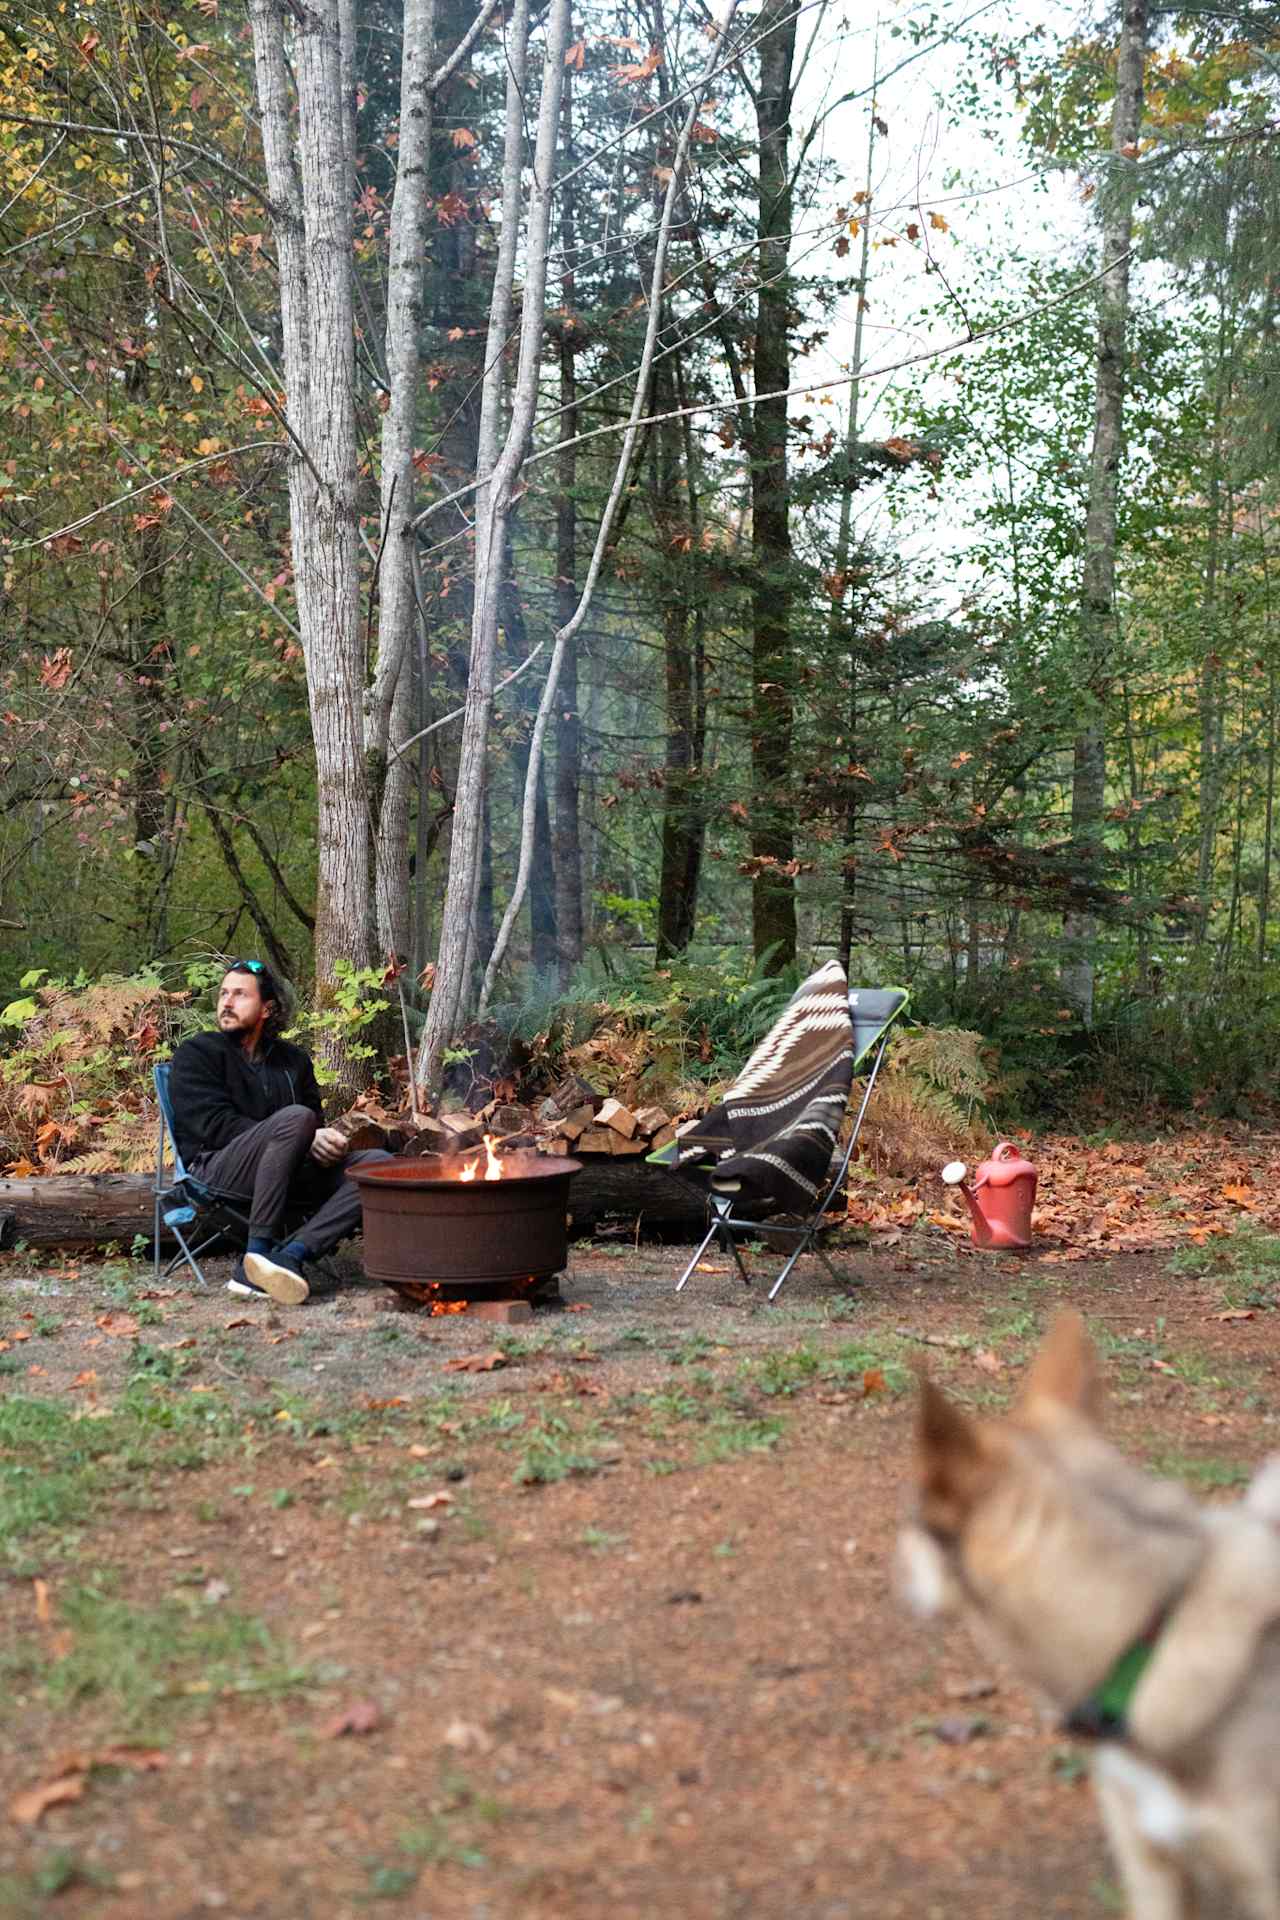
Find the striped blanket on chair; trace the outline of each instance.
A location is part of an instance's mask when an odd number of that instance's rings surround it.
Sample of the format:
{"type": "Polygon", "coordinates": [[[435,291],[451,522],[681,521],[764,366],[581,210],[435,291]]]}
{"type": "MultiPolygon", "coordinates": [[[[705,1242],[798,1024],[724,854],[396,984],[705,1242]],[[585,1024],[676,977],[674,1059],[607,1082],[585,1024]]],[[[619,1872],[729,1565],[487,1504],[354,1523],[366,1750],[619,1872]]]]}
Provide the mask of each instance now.
{"type": "Polygon", "coordinates": [[[745,1203],[809,1213],[824,1192],[841,1122],[847,1108],[854,1064],[854,1043],[846,976],[837,962],[829,962],[805,980],[720,1102],[677,1140],[669,1165],[707,1181],[717,1193],[740,1195],[745,1203]]]}

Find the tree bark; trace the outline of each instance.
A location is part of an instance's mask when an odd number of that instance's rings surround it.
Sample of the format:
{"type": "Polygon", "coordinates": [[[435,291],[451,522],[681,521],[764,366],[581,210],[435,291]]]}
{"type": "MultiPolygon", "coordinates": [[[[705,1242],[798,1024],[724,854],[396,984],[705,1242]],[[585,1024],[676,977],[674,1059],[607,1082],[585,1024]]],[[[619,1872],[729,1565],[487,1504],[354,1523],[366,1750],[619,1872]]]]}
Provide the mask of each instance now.
{"type": "MultiPolygon", "coordinates": [[[[580,814],[581,724],[578,712],[578,644],[576,635],[566,644],[555,721],[555,794],[553,848],[558,975],[563,987],[582,958],[584,941],[583,883],[580,814]]],[[[567,627],[577,601],[577,451],[574,443],[578,430],[576,355],[580,343],[576,309],[576,190],[571,180],[562,188],[560,239],[562,257],[561,298],[564,316],[559,345],[560,398],[564,447],[557,459],[555,608],[557,627],[567,627]]],[[[565,172],[573,168],[572,68],[566,69],[562,110],[562,140],[565,172]]]]}
{"type": "MultiPolygon", "coordinates": [[[[288,10],[277,0],[250,0],[260,122],[279,264],[283,351],[290,439],[289,490],[295,593],[306,667],[318,790],[318,861],[315,960],[318,993],[324,999],[339,960],[363,967],[370,960],[368,816],[361,718],[364,665],[359,622],[352,284],[352,185],[345,122],[339,0],[316,0],[306,9],[288,10]],[[296,79],[298,171],[295,166],[283,21],[286,10],[292,22],[292,68],[296,79]]],[[[346,1058],[329,1059],[346,1081],[359,1072],[346,1058]]]]}
{"type": "MultiPolygon", "coordinates": [[[[699,553],[699,516],[692,464],[691,435],[680,430],[686,423],[668,422],[657,430],[654,516],[666,563],[678,576],[664,591],[662,618],[666,721],[656,960],[660,966],[687,948],[694,937],[705,825],[699,780],[705,740],[705,714],[699,711],[699,655],[702,647],[701,610],[691,611],[688,592],[679,572],[689,562],[676,557],[676,543],[685,541],[687,555],[699,553]],[[682,455],[684,476],[683,519],[678,510],[682,455]]],[[[671,382],[660,378],[655,387],[660,411],[675,405],[671,382]]]]}
{"type": "MultiPolygon", "coordinates": [[[[465,1018],[471,995],[469,956],[475,946],[475,916],[480,877],[487,745],[493,693],[499,573],[504,547],[505,517],[515,471],[522,457],[532,416],[532,391],[517,392],[518,426],[514,415],[503,456],[499,456],[500,413],[519,230],[529,18],[528,0],[517,0],[509,35],[501,227],[487,333],[477,464],[472,631],[449,868],[435,979],[417,1065],[419,1084],[429,1094],[439,1078],[443,1050],[465,1018]]],[[[567,0],[555,0],[544,65],[544,107],[550,90],[555,110],[546,144],[545,115],[540,118],[538,156],[542,176],[533,189],[543,221],[549,222],[551,167],[568,29],[567,0]]],[[[521,354],[517,381],[527,389],[535,385],[543,319],[546,256],[545,233],[541,253],[542,286],[537,285],[533,205],[529,216],[529,265],[522,308],[521,354]]]]}
{"type": "MultiPolygon", "coordinates": [[[[753,410],[751,478],[753,570],[752,587],[752,860],[752,935],[755,960],[772,973],[793,964],[797,949],[795,882],[786,869],[794,857],[794,822],[791,798],[793,713],[792,661],[792,554],[788,489],[788,402],[780,398],[760,401],[753,410]]],[[[766,0],[759,15],[760,73],[756,99],[758,143],[758,291],[753,379],[756,393],[782,393],[790,381],[791,286],[786,274],[792,221],[792,189],[789,150],[792,75],[798,19],[790,0],[766,0]]]]}
{"type": "MultiPolygon", "coordinates": [[[[1118,470],[1123,450],[1123,414],[1127,383],[1126,350],[1137,148],[1143,109],[1144,61],[1148,30],[1148,0],[1124,0],[1110,138],[1111,172],[1104,207],[1095,384],[1094,425],[1084,543],[1080,623],[1084,719],[1074,742],[1071,824],[1076,855],[1083,877],[1095,876],[1102,848],[1106,790],[1105,722],[1114,638],[1118,470]]],[[[1061,987],[1087,1027],[1093,1022],[1095,915],[1086,909],[1064,915],[1061,987]]]]}
{"type": "Polygon", "coordinates": [[[407,0],[404,8],[397,172],[390,218],[385,348],[388,395],[381,442],[378,656],[364,706],[365,748],[373,818],[377,935],[381,951],[406,956],[411,942],[408,823],[413,761],[408,754],[389,756],[390,741],[407,737],[413,726],[412,671],[414,631],[418,616],[413,567],[415,484],[413,460],[418,397],[431,128],[434,0],[407,0]]]}

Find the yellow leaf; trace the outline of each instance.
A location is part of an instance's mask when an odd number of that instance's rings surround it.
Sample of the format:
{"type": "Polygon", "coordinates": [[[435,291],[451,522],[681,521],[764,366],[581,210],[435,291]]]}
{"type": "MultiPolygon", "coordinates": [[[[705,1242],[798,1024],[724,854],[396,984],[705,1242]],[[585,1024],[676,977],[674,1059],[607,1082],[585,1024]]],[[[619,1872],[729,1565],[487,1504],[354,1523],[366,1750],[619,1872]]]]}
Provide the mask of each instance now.
{"type": "Polygon", "coordinates": [[[948,223],[942,215],[935,211],[930,211],[929,218],[931,227],[940,232],[945,232],[949,231],[948,223]]]}

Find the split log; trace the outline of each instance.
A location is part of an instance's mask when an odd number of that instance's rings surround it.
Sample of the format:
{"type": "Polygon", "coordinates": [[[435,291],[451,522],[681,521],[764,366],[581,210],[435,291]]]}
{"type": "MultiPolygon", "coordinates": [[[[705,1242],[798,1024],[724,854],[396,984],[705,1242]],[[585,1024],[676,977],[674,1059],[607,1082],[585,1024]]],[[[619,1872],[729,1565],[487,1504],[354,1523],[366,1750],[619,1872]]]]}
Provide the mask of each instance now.
{"type": "Polygon", "coordinates": [[[609,1098],[604,1101],[595,1116],[596,1126],[609,1128],[629,1141],[637,1132],[637,1119],[633,1111],[615,1098],[609,1098]]]}

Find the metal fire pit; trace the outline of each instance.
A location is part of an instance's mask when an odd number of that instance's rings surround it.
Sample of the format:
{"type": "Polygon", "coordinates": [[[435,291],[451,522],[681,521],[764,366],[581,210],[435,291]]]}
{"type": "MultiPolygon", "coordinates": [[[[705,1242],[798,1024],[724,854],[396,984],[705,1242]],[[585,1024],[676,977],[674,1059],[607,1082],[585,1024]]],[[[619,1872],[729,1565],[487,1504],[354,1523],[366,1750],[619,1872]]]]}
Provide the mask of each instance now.
{"type": "Polygon", "coordinates": [[[520,1297],[562,1271],[567,1263],[567,1215],[570,1179],[581,1167],[577,1160],[518,1151],[502,1157],[502,1178],[485,1180],[482,1163],[476,1179],[462,1182],[458,1173],[465,1161],[392,1160],[356,1166],[347,1173],[360,1187],[363,1212],[363,1261],[368,1276],[418,1299],[426,1288],[439,1289],[441,1297],[520,1297]]]}

